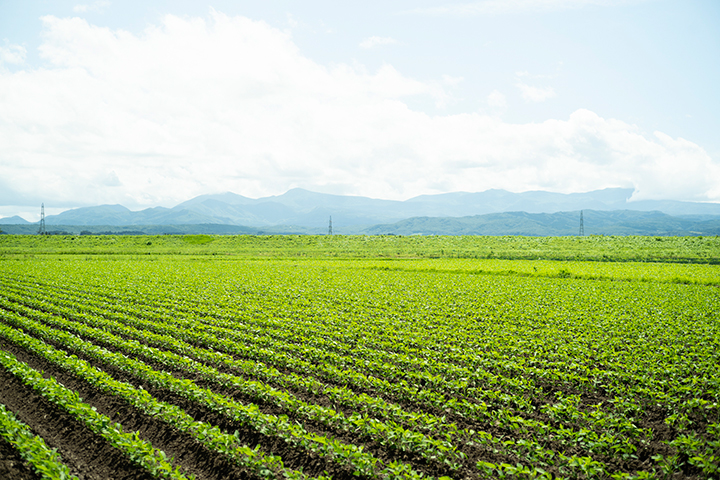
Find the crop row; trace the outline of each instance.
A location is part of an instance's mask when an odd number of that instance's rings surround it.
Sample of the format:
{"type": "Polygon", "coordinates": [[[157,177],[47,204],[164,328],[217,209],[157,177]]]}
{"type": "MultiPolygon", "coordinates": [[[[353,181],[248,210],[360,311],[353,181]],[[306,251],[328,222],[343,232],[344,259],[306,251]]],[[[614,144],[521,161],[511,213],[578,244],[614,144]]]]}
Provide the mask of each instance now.
{"type": "MultiPolygon", "coordinates": [[[[561,430],[560,441],[588,444],[591,450],[615,454],[632,454],[634,449],[626,437],[642,439],[647,434],[630,422],[617,415],[605,413],[598,409],[588,412],[578,410],[578,401],[572,402],[573,396],[564,397],[556,404],[548,405],[541,410],[549,420],[562,421],[564,417],[583,425],[583,429],[577,431],[575,437],[566,428],[561,430]],[[593,435],[594,428],[599,430],[593,435]]],[[[528,401],[521,398],[505,395],[497,397],[495,402],[477,404],[478,398],[465,391],[465,398],[473,398],[473,402],[452,398],[453,389],[435,385],[430,382],[418,382],[425,386],[421,391],[401,381],[394,384],[395,391],[404,386],[405,400],[435,394],[434,406],[445,410],[449,408],[457,412],[457,405],[462,409],[458,413],[475,417],[487,417],[512,429],[534,430],[538,436],[546,437],[554,430],[550,425],[511,414],[508,405],[525,404],[532,408],[528,401]]],[[[164,319],[173,322],[171,326],[163,327],[156,321],[144,321],[126,317],[110,310],[101,309],[97,312],[106,317],[113,316],[120,319],[125,323],[132,323],[143,331],[152,330],[172,334],[171,330],[179,328],[177,335],[184,335],[189,342],[202,341],[214,348],[218,348],[217,337],[226,338],[225,347],[233,348],[229,352],[251,355],[252,345],[246,336],[240,337],[229,327],[224,328],[208,327],[202,329],[215,334],[202,335],[197,333],[198,328],[188,320],[164,319]],[[233,340],[238,343],[233,345],[233,340]]],[[[303,362],[302,357],[287,355],[288,360],[283,367],[291,366],[305,373],[315,365],[324,365],[327,370],[327,363],[313,357],[314,362],[303,362]]],[[[393,385],[391,376],[389,381],[379,375],[371,376],[363,376],[376,384],[369,387],[377,387],[378,379],[382,379],[385,389],[393,385]]],[[[256,347],[256,352],[272,352],[277,360],[279,348],[275,349],[256,347]]],[[[340,373],[356,373],[355,378],[364,378],[357,375],[357,370],[345,369],[340,373]]],[[[368,388],[368,383],[357,385],[361,388],[368,388]]],[[[259,359],[272,362],[270,356],[259,359]]],[[[77,314],[64,309],[63,314],[77,314]]],[[[70,300],[66,305],[73,305],[70,300]]],[[[348,380],[342,377],[343,383],[348,380]]]]}
{"type": "MultiPolygon", "coordinates": [[[[219,452],[227,456],[237,463],[263,478],[284,478],[294,480],[308,479],[307,475],[285,468],[280,458],[275,456],[264,455],[259,448],[252,449],[240,443],[236,434],[228,434],[221,431],[218,427],[195,420],[175,405],[157,400],[148,392],[141,388],[137,388],[128,383],[119,381],[83,360],[71,355],[8,325],[0,323],[0,336],[28,350],[50,362],[68,371],[104,392],[117,396],[144,413],[157,417],[180,431],[188,433],[210,450],[219,452]]],[[[0,312],[3,321],[22,323],[22,318],[7,312],[0,312]]]]}
{"type": "Polygon", "coordinates": [[[515,276],[510,273],[497,276],[458,272],[413,271],[401,268],[385,270],[349,262],[315,261],[295,265],[288,261],[164,261],[112,260],[113,274],[96,262],[67,260],[53,264],[57,272],[28,261],[3,280],[4,307],[54,329],[78,334],[84,339],[210,385],[211,391],[242,391],[241,398],[272,407],[332,435],[354,432],[342,426],[354,418],[368,419],[385,432],[416,432],[430,447],[396,447],[380,433],[353,433],[359,442],[433,458],[443,445],[469,458],[455,457],[465,470],[472,461],[480,475],[543,476],[542,471],[569,476],[642,475],[642,470],[714,476],[720,395],[720,329],[717,321],[720,299],[715,289],[701,286],[515,276]],[[329,406],[338,410],[340,417],[327,417],[329,406]]]}
{"type": "Polygon", "coordinates": [[[0,437],[16,449],[22,458],[31,465],[34,471],[44,478],[50,478],[60,480],[78,480],[65,465],[56,450],[49,448],[42,438],[32,433],[27,425],[17,419],[4,405],[0,404],[0,437]]]}
{"type": "Polygon", "coordinates": [[[129,373],[155,387],[169,391],[254,430],[263,435],[277,437],[292,445],[318,455],[349,469],[353,474],[371,477],[382,476],[388,474],[396,476],[401,475],[405,478],[422,478],[421,474],[413,471],[408,465],[391,461],[386,467],[376,458],[354,445],[341,443],[337,440],[309,432],[300,424],[290,422],[286,415],[278,416],[265,414],[254,404],[245,405],[237,401],[196,385],[190,380],[179,379],[168,373],[154,370],[143,362],[112,352],[59,330],[52,329],[26,318],[1,311],[2,321],[22,327],[46,341],[58,343],[78,354],[85,355],[129,373]]]}
{"type": "MultiPolygon", "coordinates": [[[[438,461],[455,470],[463,458],[449,442],[436,440],[419,433],[407,430],[391,422],[382,422],[360,414],[348,416],[325,407],[307,403],[290,393],[279,390],[259,381],[249,381],[237,376],[219,372],[216,368],[198,362],[173,352],[152,347],[108,333],[105,328],[140,337],[143,332],[107,322],[98,322],[103,329],[93,328],[82,324],[45,314],[34,314],[25,309],[20,308],[26,315],[35,317],[49,325],[71,331],[82,337],[119,350],[125,354],[137,358],[143,357],[167,367],[179,369],[196,375],[201,379],[239,392],[253,401],[265,403],[280,407],[291,415],[312,422],[316,422],[336,430],[379,442],[383,445],[402,451],[416,453],[430,461],[438,461]]],[[[201,350],[176,342],[171,343],[182,348],[183,353],[202,354],[201,350]]],[[[2,307],[13,306],[0,303],[2,307]]],[[[172,342],[168,337],[165,344],[172,342]]]]}
{"type": "MultiPolygon", "coordinates": [[[[436,368],[434,377],[467,379],[470,387],[473,382],[472,375],[482,368],[495,369],[502,373],[503,379],[520,377],[534,379],[544,385],[571,385],[575,388],[586,391],[601,388],[620,396],[639,395],[652,403],[671,401],[682,404],[678,397],[688,386],[683,382],[690,376],[704,375],[709,372],[697,371],[702,364],[695,364],[692,371],[678,371],[657,369],[657,362],[641,362],[636,368],[618,360],[610,361],[617,347],[588,353],[598,358],[593,362],[577,361],[577,349],[567,350],[568,355],[558,356],[557,345],[540,343],[533,341],[527,345],[537,352],[529,360],[524,352],[511,356],[498,356],[497,352],[483,347],[479,356],[477,344],[458,344],[457,336],[450,342],[437,342],[432,339],[422,342],[417,337],[411,341],[418,346],[408,348],[400,336],[392,336],[379,348],[351,350],[355,356],[369,350],[376,358],[383,355],[383,349],[393,345],[407,353],[404,357],[397,355],[382,364],[393,365],[399,357],[404,363],[389,374],[401,375],[409,369],[421,372],[416,381],[425,383],[427,375],[424,370],[436,368]],[[443,362],[423,360],[412,368],[413,358],[421,358],[432,352],[443,362]],[[448,365],[448,360],[465,366],[453,374],[453,365],[448,365]],[[640,368],[653,375],[637,375],[640,368]]],[[[269,332],[280,329],[287,332],[287,337],[306,338],[312,343],[320,337],[327,336],[331,348],[348,344],[353,345],[357,342],[357,336],[351,332],[343,336],[333,331],[334,322],[322,322],[326,333],[311,328],[313,321],[302,322],[297,319],[282,318],[277,320],[265,320],[259,327],[269,332]],[[308,335],[298,336],[296,331],[306,331],[308,335]]],[[[153,309],[143,313],[143,309],[128,304],[117,308],[138,317],[168,314],[153,309]]],[[[482,391],[472,391],[473,397],[491,401],[495,394],[492,390],[482,391]]],[[[271,304],[264,302],[255,310],[273,310],[276,297],[271,304]]],[[[253,327],[245,314],[242,324],[244,330],[250,331],[253,327]]],[[[505,404],[519,398],[500,394],[501,399],[505,404]]],[[[694,308],[702,305],[694,297],[687,300],[694,308]]],[[[692,352],[693,356],[706,355],[706,351],[692,352]]],[[[206,317],[196,317],[193,321],[209,321],[206,317]]],[[[665,346],[661,344],[656,347],[665,354],[665,346]]],[[[369,337],[382,338],[387,335],[377,334],[369,337]]],[[[212,312],[214,306],[207,304],[207,311],[212,312]]],[[[523,408],[522,397],[516,408],[523,408]]],[[[344,329],[354,323],[343,322],[344,329]]],[[[388,373],[387,369],[378,373],[383,376],[388,373]]],[[[713,340],[712,333],[708,332],[709,340],[713,340]]],[[[370,346],[365,338],[363,345],[370,346]]],[[[368,315],[374,315],[373,311],[367,311],[368,315]]],[[[615,413],[622,414],[624,408],[615,413]]],[[[599,331],[597,327],[590,334],[599,331]]],[[[155,301],[149,297],[148,302],[155,301]]]]}
{"type": "MultiPolygon", "coordinates": [[[[530,460],[546,466],[557,466],[560,472],[565,471],[571,472],[577,470],[577,474],[593,475],[603,471],[603,465],[586,457],[571,456],[567,457],[544,449],[535,443],[528,441],[511,442],[507,441],[500,441],[483,432],[478,432],[473,440],[467,442],[471,445],[477,443],[497,453],[499,448],[525,457],[526,461],[530,460]]],[[[66,343],[73,338],[55,330],[45,328],[35,325],[22,317],[14,315],[4,311],[0,311],[3,320],[22,327],[50,340],[66,343]]],[[[525,467],[517,463],[512,468],[506,463],[494,464],[490,462],[480,461],[477,466],[482,471],[486,472],[493,469],[504,474],[508,474],[512,471],[527,476],[544,478],[550,474],[540,467],[525,467]]],[[[33,350],[46,356],[51,349],[41,342],[36,342],[33,350]]],[[[83,345],[81,341],[75,341],[76,352],[88,353],[87,344],[83,345]]],[[[29,343],[27,338],[19,342],[17,336],[13,339],[22,345],[27,347],[29,343]]],[[[395,469],[390,471],[396,475],[403,472],[394,465],[390,466],[395,469]]],[[[417,441],[418,437],[407,436],[406,441],[417,441]]],[[[86,329],[80,329],[84,334],[91,333],[86,329]]],[[[120,340],[116,338],[109,338],[105,335],[107,340],[120,340]]],[[[152,351],[155,356],[163,352],[152,351]]],[[[132,362],[133,368],[137,368],[137,363],[132,362]]],[[[0,330],[0,334],[9,334],[0,330]]],[[[476,432],[469,432],[471,437],[476,432]]],[[[119,341],[120,345],[127,342],[119,341]]],[[[97,384],[102,387],[103,382],[97,384]]]]}
{"type": "MultiPolygon", "coordinates": [[[[582,462],[578,456],[566,457],[544,449],[536,442],[527,440],[516,442],[501,441],[484,432],[475,432],[467,429],[460,431],[453,425],[456,435],[452,435],[453,430],[448,429],[446,435],[448,439],[459,437],[466,444],[473,445],[478,444],[497,452],[503,451],[509,453],[546,465],[557,465],[562,469],[569,467],[576,467],[583,471],[602,470],[602,464],[583,457],[582,462]]],[[[566,436],[571,433],[568,443],[578,437],[586,443],[598,438],[587,431],[580,431],[573,437],[573,431],[565,429],[559,431],[566,436]]],[[[407,441],[414,441],[426,448],[422,435],[414,435],[399,439],[407,441]]],[[[57,320],[50,320],[56,325],[62,323],[65,327],[78,331],[78,325],[71,322],[61,322],[57,320]]],[[[106,336],[106,343],[118,345],[122,345],[123,341],[114,337],[110,338],[106,336]]],[[[164,356],[161,351],[150,351],[145,354],[156,359],[164,356]]],[[[198,350],[184,345],[181,351],[185,354],[190,353],[197,354],[198,350]]],[[[438,422],[436,417],[431,425],[436,430],[443,426],[443,422],[438,422]]],[[[104,328],[108,328],[112,322],[103,319],[99,324],[104,328]]],[[[177,341],[169,341],[169,337],[165,337],[165,346],[172,344],[178,345],[177,341]]],[[[145,337],[149,334],[142,335],[143,331],[135,329],[135,334],[145,337]]],[[[511,422],[518,422],[506,413],[505,418],[509,418],[511,422]]],[[[626,443],[621,443],[620,447],[624,449],[628,447],[626,443]]],[[[77,316],[87,321],[87,315],[77,316]]],[[[85,329],[81,332],[88,336],[89,331],[85,329]]],[[[494,418],[503,418],[501,413],[494,418]]],[[[437,455],[437,452],[432,452],[427,455],[437,455]]],[[[217,353],[212,357],[217,361],[217,353]]],[[[123,328],[127,334],[130,330],[123,328]]],[[[175,361],[183,357],[175,357],[175,361]]],[[[235,385],[237,387],[237,381],[233,380],[235,385]]],[[[350,397],[346,393],[345,398],[350,397]]],[[[117,329],[117,324],[113,327],[117,329]]]]}
{"type": "Polygon", "coordinates": [[[24,383],[31,387],[49,401],[57,405],[66,411],[92,431],[109,441],[111,445],[124,452],[126,456],[146,469],[152,474],[159,478],[182,480],[187,478],[177,467],[173,468],[171,463],[162,451],[154,449],[151,444],[139,438],[137,433],[132,434],[124,432],[121,425],[112,422],[110,418],[100,414],[88,404],[82,402],[77,393],[64,387],[52,378],[47,379],[43,378],[42,374],[23,363],[18,361],[14,356],[6,352],[0,352],[0,364],[24,383]]]}
{"type": "MultiPolygon", "coordinates": [[[[344,400],[348,404],[373,413],[392,413],[400,420],[414,420],[413,427],[438,433],[442,433],[448,441],[437,442],[422,435],[394,427],[394,421],[384,423],[359,414],[354,414],[342,423],[342,415],[325,408],[300,402],[291,395],[271,388],[259,382],[248,382],[234,376],[219,374],[215,369],[197,364],[185,357],[142,345],[136,342],[129,342],[104,331],[115,331],[146,340],[182,354],[204,359],[221,365],[247,367],[248,362],[237,362],[229,356],[191,346],[167,336],[161,336],[122,326],[116,322],[97,318],[91,322],[104,330],[89,328],[79,323],[64,320],[7,303],[2,303],[3,308],[13,308],[46,323],[73,331],[83,336],[121,349],[128,353],[154,359],[165,365],[199,372],[202,378],[212,380],[223,386],[230,386],[258,400],[269,402],[282,407],[307,419],[339,427],[403,450],[416,451],[429,460],[442,460],[450,468],[456,467],[454,456],[450,457],[446,452],[453,452],[455,448],[448,440],[458,441],[465,445],[478,445],[496,453],[504,452],[547,466],[556,465],[562,471],[577,466],[588,472],[590,464],[596,470],[602,470],[602,464],[586,457],[580,462],[580,457],[557,455],[533,441],[509,442],[500,440],[489,434],[466,429],[458,430],[456,425],[430,414],[419,415],[406,412],[397,407],[367,396],[357,397],[349,391],[334,387],[325,387],[333,400],[344,400]]],[[[258,372],[257,365],[251,370],[258,372]]],[[[281,375],[275,371],[275,378],[281,375]]],[[[89,321],[86,315],[82,320],[89,321]]]]}
{"type": "MultiPolygon", "coordinates": [[[[522,424],[518,428],[527,428],[528,425],[543,429],[542,434],[547,433],[548,426],[512,415],[503,404],[491,405],[492,409],[483,403],[476,403],[465,400],[455,400],[451,396],[428,389],[418,389],[402,381],[392,389],[394,383],[376,376],[369,376],[350,369],[339,371],[342,377],[334,382],[347,381],[347,376],[351,379],[366,379],[366,384],[359,387],[377,387],[378,383],[385,388],[382,390],[401,394],[401,399],[427,403],[428,398],[432,401],[431,405],[442,410],[460,410],[460,415],[481,416],[495,419],[499,415],[501,420],[510,425],[522,424]]],[[[122,317],[124,323],[134,324],[143,330],[159,331],[168,335],[181,336],[191,342],[201,342],[214,348],[223,347],[231,353],[236,353],[240,350],[248,355],[252,350],[246,343],[232,342],[237,339],[229,329],[223,329],[211,334],[202,334],[190,329],[188,325],[175,323],[169,326],[155,322],[138,320],[131,317],[122,317]]],[[[287,361],[284,367],[291,365],[297,370],[306,372],[313,367],[323,363],[313,363],[288,355],[282,355],[287,361]]],[[[72,311],[67,309],[61,310],[46,304],[43,308],[57,311],[65,315],[73,315],[72,311]]],[[[265,359],[271,361],[272,349],[257,349],[268,353],[265,359]]],[[[107,317],[112,313],[104,310],[102,314],[107,317]]],[[[76,318],[83,318],[82,314],[76,318]]],[[[327,364],[324,369],[329,370],[327,364]]]]}

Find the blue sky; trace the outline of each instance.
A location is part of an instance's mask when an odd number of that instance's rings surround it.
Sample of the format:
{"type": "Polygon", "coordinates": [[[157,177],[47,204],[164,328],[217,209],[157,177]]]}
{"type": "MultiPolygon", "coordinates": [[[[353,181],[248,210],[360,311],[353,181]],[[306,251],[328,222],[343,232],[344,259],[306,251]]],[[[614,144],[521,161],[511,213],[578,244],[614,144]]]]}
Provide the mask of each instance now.
{"type": "Polygon", "coordinates": [[[252,197],[280,194],[295,186],[323,192],[400,199],[422,194],[502,188],[512,191],[542,190],[574,192],[610,187],[634,187],[636,199],[657,198],[720,202],[720,1],[609,0],[530,0],[349,2],[293,1],[0,1],[0,217],[20,214],[33,221],[42,201],[50,214],[78,206],[121,203],[132,209],[175,204],[199,194],[229,191],[252,197]]]}

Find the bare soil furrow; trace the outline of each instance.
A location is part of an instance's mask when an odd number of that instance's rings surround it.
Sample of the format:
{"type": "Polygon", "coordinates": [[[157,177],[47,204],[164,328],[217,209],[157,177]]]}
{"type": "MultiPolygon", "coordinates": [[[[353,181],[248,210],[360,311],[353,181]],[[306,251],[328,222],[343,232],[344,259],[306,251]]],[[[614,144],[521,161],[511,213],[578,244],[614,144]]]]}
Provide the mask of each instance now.
{"type": "Polygon", "coordinates": [[[41,480],[42,477],[33,471],[31,467],[23,460],[19,453],[11,444],[7,443],[4,439],[0,438],[0,479],[27,480],[41,480]]]}
{"type": "MultiPolygon", "coordinates": [[[[259,403],[253,399],[231,389],[223,388],[212,382],[207,382],[198,376],[179,369],[171,368],[144,356],[142,360],[156,369],[165,371],[178,378],[194,380],[199,386],[236,399],[245,403],[256,403],[263,413],[277,415],[286,414],[293,420],[300,421],[310,432],[333,437],[345,443],[360,445],[367,451],[385,462],[400,461],[412,464],[414,470],[433,476],[455,476],[459,472],[449,470],[441,464],[427,461],[421,456],[389,448],[378,441],[367,441],[347,433],[328,428],[321,424],[313,422],[308,422],[272,404],[259,403]]],[[[533,440],[533,434],[519,434],[494,423],[475,420],[420,404],[402,401],[398,403],[403,409],[428,412],[457,424],[460,428],[491,433],[497,438],[512,437],[533,440]]],[[[231,433],[235,430],[243,431],[241,427],[224,417],[220,417],[206,409],[168,392],[157,391],[142,382],[128,376],[125,372],[117,371],[123,380],[151,391],[156,398],[168,394],[175,400],[165,400],[180,406],[196,419],[217,425],[231,433]],[[205,418],[213,418],[212,422],[205,418]]],[[[613,456],[596,454],[592,457],[618,471],[632,472],[646,467],[647,459],[656,453],[669,454],[671,448],[655,439],[649,445],[645,445],[638,451],[637,459],[622,459],[613,456]]],[[[458,445],[459,449],[468,456],[463,470],[476,473],[474,465],[479,460],[488,461],[492,459],[514,464],[521,459],[514,455],[503,455],[499,457],[489,449],[465,445],[458,445]]],[[[572,444],[559,445],[555,442],[544,440],[545,447],[558,451],[564,451],[565,455],[587,455],[581,446],[572,444]]],[[[286,458],[276,450],[280,446],[274,441],[269,444],[258,441],[250,433],[246,432],[255,443],[246,442],[251,446],[258,444],[263,446],[272,445],[273,450],[265,450],[286,458]]],[[[88,357],[78,354],[83,359],[103,370],[111,368],[88,357]]],[[[547,421],[546,415],[536,414],[524,415],[532,419],[547,421]]],[[[112,351],[121,352],[117,347],[103,343],[103,347],[112,351]]],[[[393,402],[393,398],[371,391],[365,393],[377,395],[393,402]]],[[[333,464],[318,472],[318,475],[337,467],[333,464]]],[[[225,369],[220,369],[232,374],[238,373],[225,369]]],[[[303,471],[309,473],[306,466],[302,465],[303,471]]],[[[554,467],[549,467],[549,471],[556,473],[554,467]]]]}
{"type": "Polygon", "coordinates": [[[0,338],[0,349],[13,353],[17,358],[37,370],[43,371],[45,376],[51,376],[68,388],[78,392],[83,401],[95,407],[98,412],[121,424],[126,431],[137,431],[142,439],[152,443],[154,447],[164,451],[168,456],[174,458],[174,463],[183,467],[187,473],[195,475],[198,480],[218,480],[229,479],[248,480],[254,477],[221,454],[209,450],[190,436],[179,431],[158,419],[142,413],[119,398],[105,394],[83,380],[24,349],[0,338]]]}
{"type": "Polygon", "coordinates": [[[0,401],[13,411],[18,418],[44,439],[48,446],[57,449],[71,472],[81,480],[150,480],[154,478],[140,466],[134,464],[102,437],[92,432],[68,413],[46,400],[31,388],[26,386],[8,371],[1,369],[0,374],[0,383],[3,387],[0,391],[0,401]]]}
{"type": "MultiPolygon", "coordinates": [[[[361,445],[365,451],[386,462],[399,461],[412,464],[415,470],[435,477],[457,475],[457,471],[450,470],[444,465],[438,462],[429,461],[416,453],[403,451],[384,444],[379,440],[370,440],[345,431],[329,427],[319,422],[309,421],[272,403],[261,401],[242,393],[235,389],[221,386],[216,383],[205,379],[200,375],[166,365],[146,356],[142,356],[137,358],[157,370],[169,373],[176,378],[192,380],[200,387],[234,399],[242,403],[252,403],[258,406],[264,414],[286,415],[292,420],[303,424],[308,431],[319,435],[331,437],[348,444],[361,445]]],[[[356,412],[349,409],[343,409],[331,404],[330,400],[324,396],[307,395],[303,392],[291,392],[300,399],[309,403],[314,403],[340,411],[349,416],[356,412]]],[[[85,340],[96,343],[112,352],[123,353],[122,349],[110,344],[103,342],[98,343],[91,339],[79,336],[85,340]]],[[[238,376],[238,372],[227,369],[219,369],[225,373],[238,376]]],[[[474,472],[474,462],[468,462],[465,468],[474,472]]],[[[247,380],[259,380],[248,376],[247,380]]],[[[103,364],[97,368],[107,368],[103,364]]],[[[87,362],[93,362],[88,357],[87,362]]],[[[143,386],[147,389],[152,387],[143,386]]]]}
{"type": "MultiPolygon", "coordinates": [[[[358,479],[353,473],[306,450],[293,447],[280,438],[266,436],[259,433],[180,396],[166,390],[153,387],[142,380],[124,371],[96,360],[79,352],[71,352],[79,358],[110,375],[116,380],[128,383],[136,387],[145,389],[158,400],[173,404],[181,408],[196,421],[200,421],[214,425],[231,434],[238,430],[240,442],[254,448],[258,444],[267,453],[280,456],[286,467],[302,471],[311,476],[323,475],[325,471],[334,478],[343,480],[358,479]]],[[[83,383],[90,388],[89,395],[98,394],[93,388],[81,379],[77,379],[30,353],[26,352],[29,357],[34,357],[38,365],[45,363],[48,367],[46,373],[50,371],[69,382],[67,384],[60,380],[66,387],[74,389],[81,388],[83,383]]],[[[111,397],[111,405],[117,406],[119,411],[110,413],[122,414],[122,408],[130,408],[122,401],[111,397]]],[[[64,350],[63,346],[52,342],[46,342],[54,347],[64,350]]],[[[10,344],[10,347],[22,352],[22,348],[10,344]]],[[[86,397],[81,394],[84,401],[88,401],[91,396],[86,397]]],[[[1,342],[0,348],[7,349],[1,342]]],[[[137,424],[142,426],[142,421],[138,420],[137,424]]],[[[37,369],[42,367],[29,364],[37,369]]],[[[165,451],[170,456],[174,455],[169,451],[165,451]]],[[[218,478],[235,478],[219,476],[218,478]]],[[[135,411],[138,416],[143,415],[135,411]]],[[[119,417],[118,422],[123,423],[119,417]]],[[[241,474],[238,478],[244,478],[241,474]]]]}

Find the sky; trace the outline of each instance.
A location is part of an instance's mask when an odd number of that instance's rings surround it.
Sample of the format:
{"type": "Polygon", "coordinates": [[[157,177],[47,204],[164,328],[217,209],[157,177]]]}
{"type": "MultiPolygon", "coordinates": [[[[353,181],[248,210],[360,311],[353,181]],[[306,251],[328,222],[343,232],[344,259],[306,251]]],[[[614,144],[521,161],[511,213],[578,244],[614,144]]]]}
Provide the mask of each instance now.
{"type": "Polygon", "coordinates": [[[281,194],[296,186],[318,192],[401,200],[424,194],[484,190],[583,192],[612,187],[634,188],[633,200],[656,199],[720,202],[720,1],[711,0],[487,0],[450,2],[439,0],[338,2],[311,0],[244,1],[134,0],[0,0],[0,218],[17,214],[37,222],[42,202],[47,215],[82,206],[120,204],[134,210],[157,206],[170,207],[198,195],[231,191],[252,198],[281,194]]]}

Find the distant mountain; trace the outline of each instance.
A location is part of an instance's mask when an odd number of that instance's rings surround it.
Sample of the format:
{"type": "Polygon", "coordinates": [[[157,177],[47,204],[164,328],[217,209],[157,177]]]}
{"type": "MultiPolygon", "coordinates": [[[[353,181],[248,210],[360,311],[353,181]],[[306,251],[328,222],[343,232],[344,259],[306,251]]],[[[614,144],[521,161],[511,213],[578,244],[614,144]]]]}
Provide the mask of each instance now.
{"type": "Polygon", "coordinates": [[[327,225],[329,216],[334,215],[339,226],[370,225],[380,222],[396,221],[409,216],[401,207],[404,202],[373,199],[366,197],[323,194],[295,188],[282,195],[253,199],[229,193],[217,195],[204,195],[180,204],[174,208],[187,208],[210,215],[223,216],[238,224],[257,226],[292,225],[308,227],[309,226],[327,225]]]}
{"type": "MultiPolygon", "coordinates": [[[[392,224],[378,225],[365,229],[366,234],[427,235],[515,235],[538,236],[557,236],[578,235],[580,212],[542,213],[510,212],[489,214],[456,218],[444,217],[415,217],[392,224]]],[[[710,218],[689,216],[683,217],[671,216],[661,212],[644,212],[624,210],[609,211],[583,210],[584,230],[585,235],[676,235],[680,236],[693,235],[720,235],[720,216],[710,218]]]]}
{"type": "Polygon", "coordinates": [[[46,216],[46,225],[150,225],[163,224],[167,225],[174,224],[231,224],[232,222],[203,214],[185,209],[156,207],[134,212],[121,205],[103,205],[92,207],[85,207],[69,210],[57,215],[46,216]]]}
{"type": "MultiPolygon", "coordinates": [[[[84,235],[88,234],[97,235],[172,235],[195,234],[224,235],[254,235],[260,233],[257,229],[246,227],[230,225],[208,224],[185,224],[183,225],[56,225],[47,228],[48,234],[53,235],[84,235]]],[[[14,235],[35,235],[38,230],[37,224],[18,225],[14,224],[1,227],[4,233],[14,235]]]]}
{"type": "MultiPolygon", "coordinates": [[[[347,234],[442,235],[502,235],[557,236],[579,235],[580,211],[549,213],[506,212],[460,217],[415,217],[392,223],[369,226],[346,227],[341,233],[347,234]]],[[[720,216],[702,215],[673,216],[660,212],[645,212],[626,210],[603,211],[595,210],[583,210],[584,234],[589,235],[625,235],[674,236],[720,235],[720,216]]],[[[307,227],[280,225],[260,228],[220,224],[196,224],[101,225],[59,225],[47,226],[50,234],[100,234],[131,235],[146,234],[226,234],[230,235],[249,234],[327,234],[327,227],[307,227]]],[[[3,225],[3,233],[32,235],[37,232],[37,224],[26,223],[22,225],[3,225]]]]}
{"type": "Polygon", "coordinates": [[[0,225],[11,225],[9,224],[17,225],[21,225],[30,224],[30,222],[19,216],[16,215],[11,217],[6,217],[0,218],[0,225]]]}
{"type": "Polygon", "coordinates": [[[157,207],[134,212],[121,205],[107,205],[79,208],[46,217],[46,225],[105,225],[109,226],[132,225],[158,225],[213,224],[251,227],[269,231],[327,232],[328,218],[332,216],[334,230],[338,233],[356,233],[377,224],[392,224],[414,217],[440,217],[457,218],[495,213],[526,212],[531,214],[569,212],[584,210],[607,211],[620,210],[659,211],[669,215],[704,215],[710,217],[720,214],[720,204],[670,201],[629,201],[633,193],[631,189],[613,188],[584,193],[564,194],[540,191],[513,193],[502,190],[491,190],[475,193],[459,192],[435,195],[423,195],[404,201],[380,200],[366,197],[323,194],[297,188],[280,195],[254,199],[228,192],[223,194],[201,195],[171,208],[157,207]]]}
{"type": "Polygon", "coordinates": [[[606,210],[628,209],[628,199],[634,194],[632,189],[611,188],[585,193],[564,194],[541,191],[532,191],[520,193],[513,193],[502,190],[492,190],[476,193],[468,193],[460,192],[437,195],[426,195],[413,198],[407,201],[416,206],[418,210],[424,210],[428,216],[451,216],[456,217],[491,213],[514,212],[522,211],[530,213],[549,213],[587,209],[606,210]]]}

